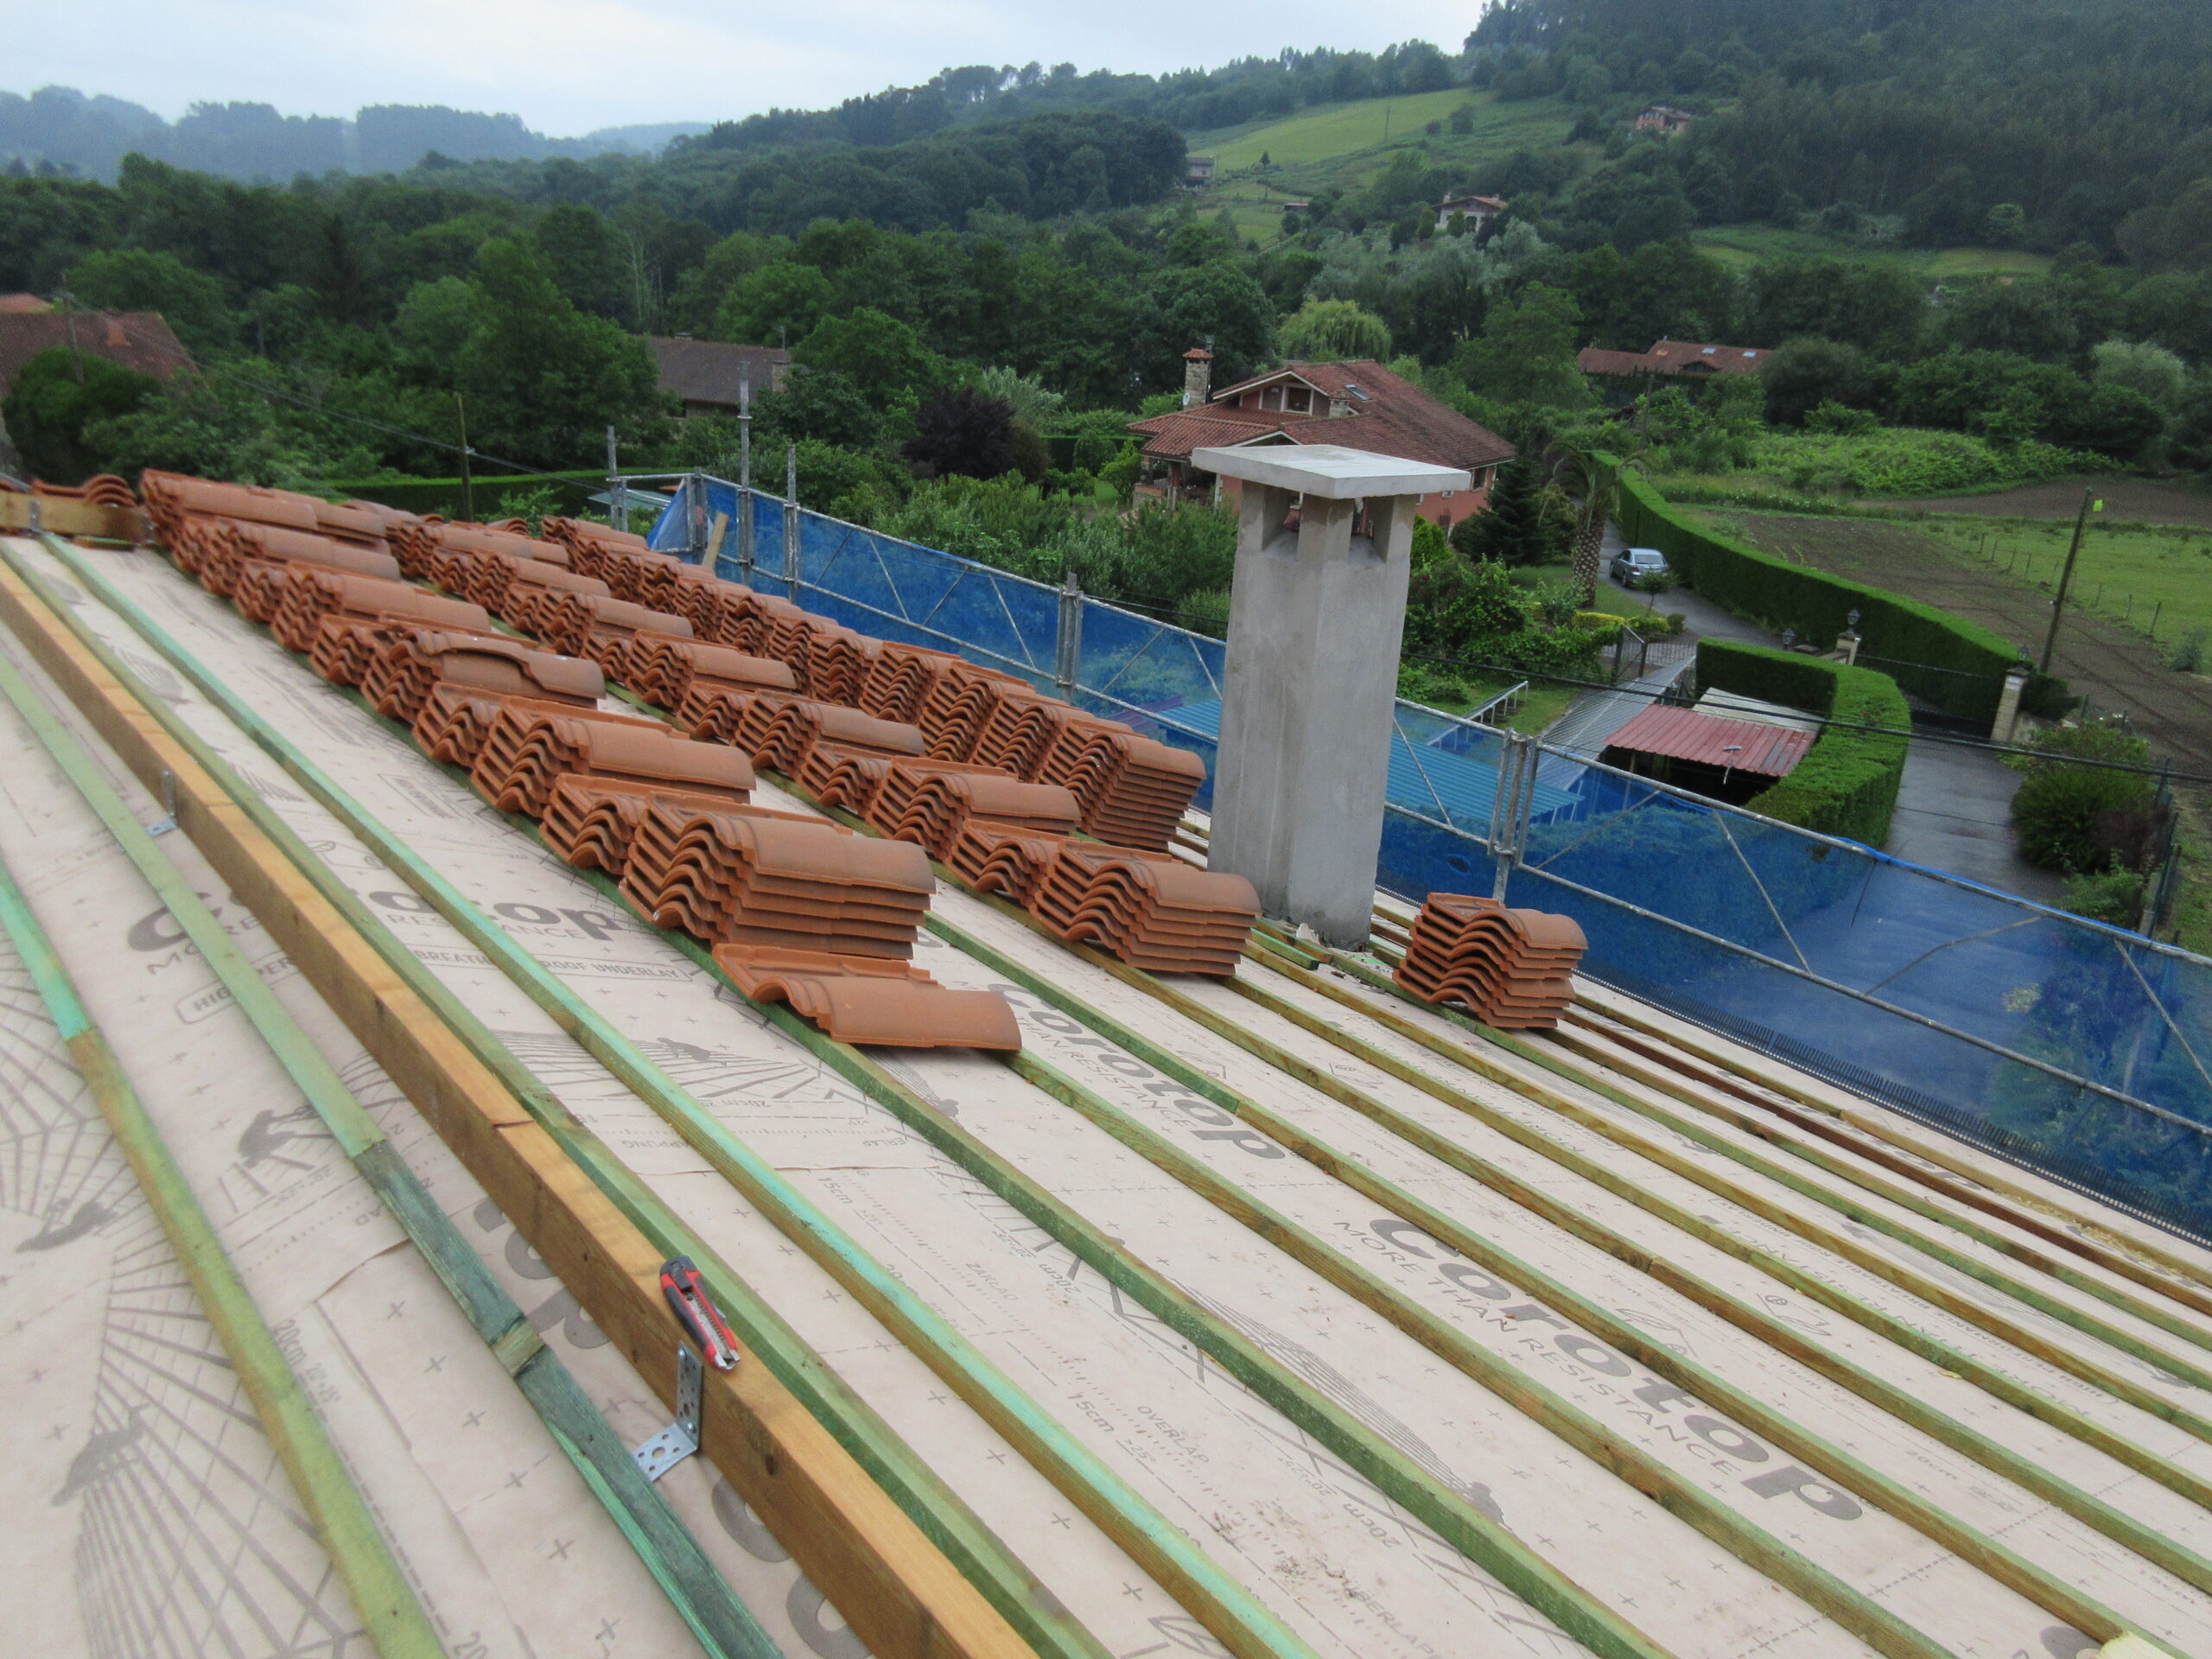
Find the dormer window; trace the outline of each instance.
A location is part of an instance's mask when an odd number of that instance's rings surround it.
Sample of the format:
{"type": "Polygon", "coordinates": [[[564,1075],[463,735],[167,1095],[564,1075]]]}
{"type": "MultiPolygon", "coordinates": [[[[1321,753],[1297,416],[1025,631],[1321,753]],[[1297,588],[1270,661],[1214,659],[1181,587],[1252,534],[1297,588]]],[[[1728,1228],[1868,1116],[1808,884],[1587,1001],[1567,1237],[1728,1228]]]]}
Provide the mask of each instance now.
{"type": "Polygon", "coordinates": [[[1310,413],[1312,409],[1312,391],[1303,385],[1287,388],[1286,406],[1292,412],[1310,413]]]}

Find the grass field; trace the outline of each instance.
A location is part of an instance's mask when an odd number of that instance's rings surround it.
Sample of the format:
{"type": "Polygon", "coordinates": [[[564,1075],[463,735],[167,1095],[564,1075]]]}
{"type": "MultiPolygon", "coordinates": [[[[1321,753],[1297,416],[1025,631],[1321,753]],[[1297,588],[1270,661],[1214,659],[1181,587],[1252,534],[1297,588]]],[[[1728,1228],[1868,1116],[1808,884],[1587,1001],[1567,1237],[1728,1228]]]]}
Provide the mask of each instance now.
{"type": "Polygon", "coordinates": [[[1328,160],[1395,140],[1407,142],[1421,136],[1426,122],[1444,119],[1471,95],[1462,89],[1450,89],[1433,93],[1314,106],[1273,124],[1249,130],[1227,143],[1209,146],[1210,135],[1193,135],[1189,144],[1192,154],[1212,154],[1218,171],[1230,171],[1256,164],[1263,153],[1285,166],[1328,160]]]}
{"type": "Polygon", "coordinates": [[[1859,264],[1900,264],[1932,283],[1993,275],[2026,275],[2041,273],[2050,263],[2047,256],[2014,251],[1968,247],[1938,250],[1870,248],[1844,238],[1765,225],[1747,224],[1707,228],[1693,233],[1693,240],[1702,251],[1729,264],[1741,265],[1790,257],[1819,257],[1859,264]]]}
{"type": "Polygon", "coordinates": [[[1304,194],[1328,186],[1351,187],[1363,183],[1388,164],[1395,151],[1424,144],[1438,159],[1476,162],[1524,148],[1557,145],[1566,138],[1573,119],[1557,99],[1498,103],[1493,94],[1456,89],[1420,95],[1314,106],[1278,121],[1188,135],[1190,153],[1214,156],[1217,184],[1201,198],[1210,204],[1214,192],[1245,194],[1263,154],[1273,165],[1265,180],[1286,194],[1304,194]],[[1471,132],[1427,134],[1430,121],[1446,122],[1463,105],[1476,111],[1471,132]]]}
{"type": "MultiPolygon", "coordinates": [[[[2130,628],[2162,645],[2178,645],[2193,629],[2212,641],[2212,532],[2200,528],[2093,529],[2086,536],[2069,592],[2069,610],[2079,608],[2130,628]]],[[[1920,521],[1915,530],[2000,573],[2054,594],[2072,532],[2071,524],[2010,521],[1999,526],[1943,518],[1920,521]]],[[[2212,645],[2205,648],[2205,666],[2212,669],[2212,645]]]]}

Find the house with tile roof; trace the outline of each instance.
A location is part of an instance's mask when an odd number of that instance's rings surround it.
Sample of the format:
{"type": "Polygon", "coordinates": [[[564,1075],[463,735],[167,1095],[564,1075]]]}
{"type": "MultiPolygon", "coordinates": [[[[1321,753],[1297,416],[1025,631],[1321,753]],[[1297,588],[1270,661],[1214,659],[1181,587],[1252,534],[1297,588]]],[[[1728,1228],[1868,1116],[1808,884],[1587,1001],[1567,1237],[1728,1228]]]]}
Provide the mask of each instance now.
{"type": "Polygon", "coordinates": [[[1185,408],[1128,423],[1140,438],[1150,491],[1173,499],[1238,492],[1237,483],[1194,468],[1190,457],[1197,448],[1304,443],[1331,444],[1463,469],[1474,478],[1474,488],[1422,498],[1417,510],[1422,517],[1446,525],[1482,510],[1497,467],[1515,454],[1515,447],[1373,360],[1292,362],[1211,394],[1205,390],[1205,363],[1194,354],[1185,408]]]}
{"type": "Polygon", "coordinates": [[[1697,380],[1715,378],[1722,375],[1757,373],[1768,353],[1761,349],[1661,339],[1645,353],[1589,347],[1578,353],[1577,365],[1585,374],[1626,378],[1642,376],[1675,377],[1697,380]]]}
{"type": "Polygon", "coordinates": [[[104,358],[164,382],[196,364],[159,313],[112,313],[24,308],[0,306],[0,400],[5,397],[23,365],[40,353],[56,346],[69,347],[90,356],[104,358]]]}
{"type": "Polygon", "coordinates": [[[753,396],[782,388],[791,360],[787,350],[757,346],[698,340],[688,335],[647,338],[662,389],[677,394],[686,416],[738,414],[741,384],[748,380],[753,396]]]}

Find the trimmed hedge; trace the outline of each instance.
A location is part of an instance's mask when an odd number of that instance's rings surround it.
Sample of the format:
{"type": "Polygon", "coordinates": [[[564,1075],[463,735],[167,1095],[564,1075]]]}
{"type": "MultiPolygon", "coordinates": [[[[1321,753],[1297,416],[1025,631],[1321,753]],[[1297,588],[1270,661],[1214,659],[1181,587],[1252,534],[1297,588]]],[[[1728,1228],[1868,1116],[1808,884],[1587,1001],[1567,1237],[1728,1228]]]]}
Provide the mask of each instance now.
{"type": "MultiPolygon", "coordinates": [[[[1777,629],[1792,628],[1808,643],[1827,645],[1848,626],[1848,613],[1858,609],[1863,652],[1893,664],[1918,665],[1923,671],[1901,668],[1896,679],[1938,709],[1975,720],[1993,720],[2005,672],[2017,659],[2016,645],[1994,632],[1919,601],[1784,561],[1679,517],[1657,490],[1610,457],[1600,457],[1613,468],[1619,485],[1617,517],[1630,543],[1656,547],[1696,592],[1732,612],[1777,629]]],[[[2038,675],[2026,693],[2029,702],[2039,703],[2038,675]]]]}
{"type": "MultiPolygon", "coordinates": [[[[338,499],[370,500],[416,513],[435,513],[453,519],[461,516],[465,497],[461,479],[396,478],[389,480],[331,483],[323,487],[338,499]]],[[[524,493],[545,484],[556,486],[556,512],[574,512],[585,505],[587,494],[605,490],[605,473],[573,472],[548,477],[501,474],[479,474],[473,479],[473,495],[477,513],[483,518],[505,517],[498,510],[505,497],[524,493]]]]}
{"type": "Polygon", "coordinates": [[[1746,804],[1749,810],[1803,828],[1882,847],[1893,814],[1909,744],[1910,709],[1894,681],[1887,674],[1812,657],[1707,639],[1698,645],[1697,675],[1700,690],[1715,689],[1804,709],[1832,719],[1888,729],[1875,733],[1836,727],[1823,728],[1805,757],[1789,774],[1746,804]]]}

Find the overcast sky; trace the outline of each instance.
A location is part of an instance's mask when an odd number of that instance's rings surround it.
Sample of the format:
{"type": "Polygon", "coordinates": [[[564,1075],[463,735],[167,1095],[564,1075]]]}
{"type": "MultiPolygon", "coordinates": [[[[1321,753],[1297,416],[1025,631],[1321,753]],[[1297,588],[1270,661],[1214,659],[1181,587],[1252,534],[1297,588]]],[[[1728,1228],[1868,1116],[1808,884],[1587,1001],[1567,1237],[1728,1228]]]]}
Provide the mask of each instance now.
{"type": "Polygon", "coordinates": [[[368,103],[435,104],[520,114],[533,129],[568,137],[609,125],[734,118],[772,107],[817,107],[888,86],[919,82],[946,65],[1043,62],[1157,73],[1293,48],[1374,48],[1417,37],[1455,51],[1481,10],[1479,0],[1368,0],[1353,6],[1309,0],[1207,0],[1192,7],[1030,0],[0,0],[8,44],[0,88],[22,93],[52,83],[124,97],[174,120],[195,101],[268,102],[287,114],[349,115],[368,103]]]}

